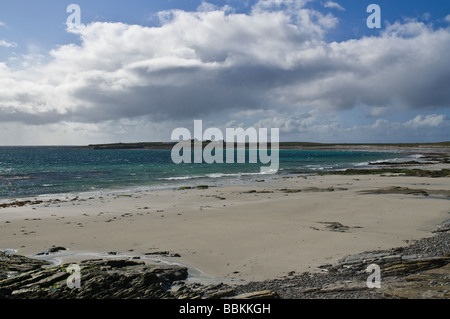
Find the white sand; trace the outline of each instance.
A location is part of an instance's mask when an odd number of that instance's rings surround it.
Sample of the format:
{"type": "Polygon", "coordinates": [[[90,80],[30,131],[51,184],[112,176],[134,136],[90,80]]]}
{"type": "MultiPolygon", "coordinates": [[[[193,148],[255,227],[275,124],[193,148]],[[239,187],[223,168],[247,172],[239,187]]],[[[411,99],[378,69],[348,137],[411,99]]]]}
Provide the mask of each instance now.
{"type": "Polygon", "coordinates": [[[413,195],[362,195],[357,191],[392,186],[432,189],[450,189],[449,178],[386,177],[380,176],[311,176],[306,179],[302,177],[282,178],[265,182],[256,182],[251,185],[219,188],[138,192],[128,196],[107,196],[84,200],[47,203],[18,207],[0,208],[0,249],[16,249],[18,254],[31,255],[47,250],[54,245],[66,247],[71,251],[106,253],[112,251],[137,256],[156,251],[167,251],[180,254],[181,258],[168,258],[197,268],[212,277],[250,281],[282,277],[289,272],[319,271],[318,266],[336,261],[347,254],[354,254],[369,250],[389,248],[406,245],[406,241],[416,240],[433,235],[432,231],[436,225],[449,218],[450,207],[448,199],[413,195]],[[326,188],[331,186],[348,189],[331,192],[305,192],[286,194],[278,190],[286,187],[303,189],[310,187],[326,188]],[[330,231],[324,222],[338,222],[350,228],[344,232],[330,231]],[[242,193],[250,190],[266,190],[274,193],[242,193]]]}

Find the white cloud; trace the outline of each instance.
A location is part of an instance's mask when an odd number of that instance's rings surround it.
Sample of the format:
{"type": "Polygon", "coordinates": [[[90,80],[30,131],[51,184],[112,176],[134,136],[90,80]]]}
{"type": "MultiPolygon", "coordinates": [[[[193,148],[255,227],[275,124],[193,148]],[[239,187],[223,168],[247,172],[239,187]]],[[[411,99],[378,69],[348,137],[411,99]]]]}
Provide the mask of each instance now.
{"type": "Polygon", "coordinates": [[[344,10],[346,9],[339,4],[335,2],[331,1],[327,1],[324,5],[324,7],[329,8],[337,9],[342,11],[346,11],[344,10]]]}
{"type": "Polygon", "coordinates": [[[226,5],[222,7],[220,7],[211,3],[209,3],[204,1],[197,7],[197,11],[200,12],[207,12],[220,10],[226,12],[234,12],[234,9],[228,5],[226,5]]]}
{"type": "Polygon", "coordinates": [[[219,8],[215,5],[204,1],[201,3],[202,4],[198,6],[197,11],[203,12],[214,11],[218,9],[219,8]]]}
{"type": "Polygon", "coordinates": [[[381,141],[395,143],[409,141],[420,141],[425,142],[442,141],[442,132],[450,131],[450,122],[445,115],[440,114],[426,115],[418,115],[413,119],[403,122],[397,122],[382,118],[376,119],[370,124],[362,125],[356,123],[350,126],[344,126],[337,113],[322,113],[315,110],[302,114],[290,114],[284,113],[274,114],[270,114],[253,125],[255,127],[275,127],[280,129],[281,136],[286,140],[295,140],[321,142],[356,142],[369,143],[381,141]]]}
{"type": "MultiPolygon", "coordinates": [[[[148,27],[118,23],[93,23],[71,31],[80,36],[81,44],[57,47],[49,53],[49,60],[25,60],[28,66],[14,69],[3,64],[0,68],[0,122],[18,122],[35,125],[66,123],[82,123],[87,129],[89,124],[108,123],[115,125],[123,119],[153,123],[162,123],[208,117],[225,123],[236,119],[240,113],[261,119],[259,125],[270,125],[262,113],[268,109],[272,114],[272,125],[278,125],[285,133],[328,132],[344,132],[337,118],[322,116],[326,109],[333,113],[357,107],[365,107],[376,117],[384,116],[393,107],[416,110],[448,107],[450,103],[450,61],[447,57],[450,49],[450,29],[433,30],[429,25],[415,21],[391,24],[380,36],[328,43],[324,39],[325,32],[337,26],[337,18],[304,7],[305,1],[293,1],[264,0],[257,3],[250,14],[235,13],[225,8],[217,8],[205,2],[197,13],[174,10],[160,13],[161,27],[148,27]],[[281,115],[298,114],[292,118],[281,115]]],[[[428,127],[440,118],[419,117],[401,128],[428,127]]],[[[379,122],[371,131],[387,123],[379,122]]]]}
{"type": "Polygon", "coordinates": [[[444,123],[445,119],[445,115],[441,114],[434,114],[425,116],[419,115],[415,117],[415,118],[405,123],[404,124],[405,127],[414,128],[425,127],[429,126],[430,127],[435,127],[439,126],[444,123]]]}
{"type": "Polygon", "coordinates": [[[52,61],[45,65],[30,66],[26,71],[6,70],[1,85],[0,109],[4,114],[2,121],[20,120],[33,123],[50,123],[64,119],[73,121],[94,122],[116,118],[141,116],[150,114],[156,118],[183,117],[230,107],[260,107],[266,98],[257,92],[264,87],[269,90],[274,83],[259,83],[266,77],[276,76],[272,81],[278,81],[276,72],[290,69],[295,66],[299,51],[323,32],[322,26],[312,22],[314,12],[301,11],[298,21],[304,28],[291,24],[290,17],[282,12],[262,12],[253,15],[233,14],[227,15],[221,10],[203,12],[174,11],[172,20],[157,28],[151,28],[120,23],[94,23],[76,30],[82,40],[82,46],[68,45],[57,48],[50,53],[52,61]]]}
{"type": "Polygon", "coordinates": [[[3,39],[4,40],[0,40],[0,47],[7,47],[5,48],[17,47],[17,43],[7,41],[3,39]]]}
{"type": "Polygon", "coordinates": [[[446,22],[450,23],[450,14],[446,16],[445,19],[446,22]]]}

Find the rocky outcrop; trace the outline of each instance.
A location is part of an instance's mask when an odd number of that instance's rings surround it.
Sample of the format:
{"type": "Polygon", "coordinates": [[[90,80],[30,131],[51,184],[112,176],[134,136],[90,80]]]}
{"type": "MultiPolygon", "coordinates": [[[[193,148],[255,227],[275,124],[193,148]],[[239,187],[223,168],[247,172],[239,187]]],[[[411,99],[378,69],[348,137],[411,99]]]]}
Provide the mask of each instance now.
{"type": "MultiPolygon", "coordinates": [[[[101,299],[214,299],[236,297],[234,289],[222,283],[215,285],[185,284],[188,276],[188,269],[180,266],[166,266],[150,264],[143,262],[125,259],[110,259],[86,260],[79,263],[79,287],[67,283],[73,281],[70,277],[73,273],[69,271],[69,264],[53,267],[49,263],[21,256],[0,252],[0,298],[14,299],[101,299]]],[[[240,299],[260,299],[277,298],[277,293],[268,291],[255,292],[245,295],[239,296],[240,299]]]]}
{"type": "Polygon", "coordinates": [[[115,258],[92,260],[87,260],[79,263],[80,287],[69,288],[68,281],[70,275],[68,265],[54,266],[46,262],[0,251],[0,298],[50,298],[67,299],[78,298],[93,299],[104,298],[137,299],[141,298],[158,299],[272,299],[276,298],[295,299],[341,299],[350,298],[354,299],[407,298],[450,298],[450,232],[443,229],[447,222],[437,226],[438,231],[434,237],[425,238],[404,247],[393,248],[388,250],[367,252],[343,257],[335,265],[329,264],[319,267],[321,272],[289,273],[283,278],[232,286],[223,283],[208,285],[187,282],[188,269],[180,266],[167,266],[159,264],[148,264],[140,260],[115,258]],[[370,288],[367,284],[369,275],[368,266],[374,264],[380,267],[381,288],[370,288]]]}
{"type": "Polygon", "coordinates": [[[444,266],[435,268],[406,276],[403,281],[390,281],[382,286],[382,293],[385,298],[406,299],[450,299],[450,264],[448,263],[444,266]]]}
{"type": "Polygon", "coordinates": [[[0,258],[1,272],[3,280],[0,281],[0,297],[5,298],[137,298],[157,298],[176,297],[176,294],[172,294],[169,289],[174,281],[186,279],[187,275],[187,269],[182,267],[149,266],[142,262],[137,262],[129,260],[89,260],[80,263],[80,288],[69,288],[67,280],[71,274],[68,270],[68,264],[56,267],[42,268],[50,265],[41,261],[15,255],[9,255],[2,253],[0,258]]]}

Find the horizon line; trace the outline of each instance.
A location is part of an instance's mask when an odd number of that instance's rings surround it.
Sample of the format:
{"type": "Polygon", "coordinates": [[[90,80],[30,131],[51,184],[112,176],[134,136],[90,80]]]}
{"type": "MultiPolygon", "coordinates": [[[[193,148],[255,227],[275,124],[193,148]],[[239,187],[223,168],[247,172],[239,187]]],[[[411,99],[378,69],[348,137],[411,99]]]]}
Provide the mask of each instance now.
{"type": "MultiPolygon", "coordinates": [[[[388,145],[392,146],[423,145],[439,145],[450,146],[450,140],[445,141],[433,142],[318,142],[296,141],[284,141],[276,142],[280,145],[284,144],[285,145],[291,144],[293,146],[356,146],[360,146],[364,145],[369,146],[379,146],[388,145]]],[[[189,142],[189,140],[184,141],[164,141],[142,142],[114,142],[90,144],[43,144],[21,145],[0,145],[0,147],[87,147],[110,146],[119,145],[130,146],[134,145],[139,146],[146,146],[169,145],[174,145],[181,142],[189,142]]],[[[227,143],[226,141],[211,141],[201,141],[203,144],[216,143],[220,142],[227,143]]],[[[190,143],[195,143],[192,139],[190,143]]],[[[269,141],[265,144],[270,145],[269,141]]],[[[245,142],[245,144],[249,144],[249,142],[245,142]]],[[[252,144],[259,144],[258,143],[250,143],[252,144]]],[[[240,143],[234,142],[236,144],[240,143]]]]}

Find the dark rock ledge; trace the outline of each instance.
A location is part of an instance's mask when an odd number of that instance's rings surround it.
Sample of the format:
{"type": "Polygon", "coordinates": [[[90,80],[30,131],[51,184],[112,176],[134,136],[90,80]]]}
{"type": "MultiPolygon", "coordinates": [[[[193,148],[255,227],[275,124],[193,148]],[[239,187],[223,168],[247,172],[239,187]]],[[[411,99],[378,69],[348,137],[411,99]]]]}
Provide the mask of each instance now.
{"type": "Polygon", "coordinates": [[[188,276],[188,271],[187,267],[174,266],[150,265],[140,261],[121,259],[109,259],[86,260],[79,263],[80,271],[80,288],[69,288],[67,281],[71,274],[67,271],[69,264],[53,267],[48,262],[17,255],[0,252],[0,298],[7,299],[138,299],[146,298],[151,299],[213,299],[229,297],[234,298],[277,298],[276,292],[268,291],[251,292],[241,296],[237,296],[233,288],[221,283],[214,285],[189,284],[184,283],[188,276]]]}
{"type": "Polygon", "coordinates": [[[139,299],[143,298],[156,299],[217,299],[222,298],[247,299],[271,299],[275,298],[294,299],[335,299],[432,298],[450,298],[450,233],[447,221],[437,227],[435,236],[423,239],[404,247],[393,248],[389,250],[368,252],[344,257],[334,265],[322,265],[321,272],[297,274],[293,271],[283,278],[250,283],[243,285],[229,285],[221,283],[213,285],[204,285],[197,283],[187,283],[188,269],[180,266],[149,265],[141,261],[120,259],[99,259],[80,262],[81,288],[69,288],[66,281],[71,274],[66,271],[69,264],[53,267],[46,262],[17,255],[0,252],[0,298],[7,299],[73,299],[77,298],[92,299],[139,299]],[[377,264],[381,270],[381,288],[367,288],[367,281],[369,274],[365,271],[370,264],[377,264]]]}

